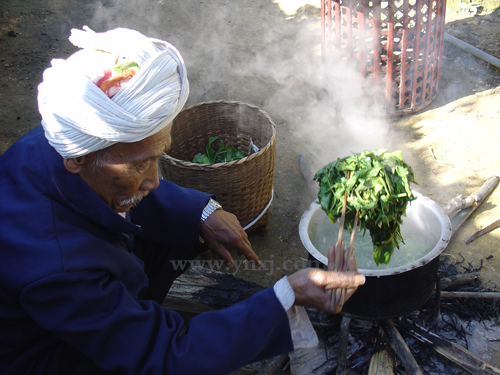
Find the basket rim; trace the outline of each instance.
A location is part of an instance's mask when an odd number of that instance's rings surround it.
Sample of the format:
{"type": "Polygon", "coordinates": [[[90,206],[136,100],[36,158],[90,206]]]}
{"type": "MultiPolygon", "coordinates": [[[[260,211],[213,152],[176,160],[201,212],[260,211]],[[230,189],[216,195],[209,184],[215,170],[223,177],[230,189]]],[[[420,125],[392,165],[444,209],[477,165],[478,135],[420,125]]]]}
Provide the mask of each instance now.
{"type": "Polygon", "coordinates": [[[209,104],[217,104],[221,103],[226,104],[231,104],[244,105],[257,110],[263,114],[270,123],[272,127],[272,135],[270,140],[264,148],[260,149],[257,153],[253,153],[243,158],[227,162],[211,164],[202,164],[185,161],[172,157],[164,152],[161,158],[166,161],[174,165],[192,169],[208,170],[228,167],[239,164],[242,164],[255,158],[266,152],[276,141],[277,134],[276,125],[268,113],[257,106],[247,103],[239,101],[230,101],[219,100],[215,101],[201,102],[190,106],[182,110],[181,112],[186,111],[201,106],[209,104]]]}

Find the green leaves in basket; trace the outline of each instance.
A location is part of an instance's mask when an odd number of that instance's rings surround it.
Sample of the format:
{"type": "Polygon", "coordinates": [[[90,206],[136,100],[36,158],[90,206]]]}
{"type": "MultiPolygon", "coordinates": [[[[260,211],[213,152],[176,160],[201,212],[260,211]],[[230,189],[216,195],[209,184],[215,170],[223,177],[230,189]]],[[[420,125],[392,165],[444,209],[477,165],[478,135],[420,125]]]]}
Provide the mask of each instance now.
{"type": "Polygon", "coordinates": [[[219,150],[215,152],[212,148],[212,143],[219,137],[215,136],[214,137],[210,137],[207,145],[205,154],[200,153],[195,156],[192,161],[193,163],[204,164],[213,164],[217,163],[228,162],[236,160],[241,159],[247,156],[246,154],[240,151],[233,147],[224,147],[224,143],[222,140],[220,143],[219,150]]]}
{"type": "Polygon", "coordinates": [[[390,153],[385,150],[377,150],[373,152],[367,151],[344,158],[328,164],[317,172],[314,178],[319,184],[318,198],[323,210],[327,213],[331,222],[336,222],[341,215],[342,211],[344,193],[347,193],[347,199],[345,225],[351,232],[357,210],[359,214],[359,229],[369,230],[373,245],[373,256],[376,264],[387,264],[392,256],[395,247],[399,248],[399,244],[404,242],[400,229],[402,218],[406,213],[407,204],[415,198],[410,189],[410,182],[415,182],[412,168],[404,162],[400,151],[390,153]],[[349,170],[350,176],[346,178],[349,170]]]}

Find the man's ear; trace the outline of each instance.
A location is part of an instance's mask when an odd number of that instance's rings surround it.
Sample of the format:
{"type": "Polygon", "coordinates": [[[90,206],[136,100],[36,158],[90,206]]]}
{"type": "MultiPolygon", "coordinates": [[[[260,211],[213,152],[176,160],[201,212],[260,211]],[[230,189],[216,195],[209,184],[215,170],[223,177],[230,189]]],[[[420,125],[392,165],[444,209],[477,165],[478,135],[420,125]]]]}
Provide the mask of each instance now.
{"type": "Polygon", "coordinates": [[[67,170],[72,173],[77,174],[81,171],[82,167],[85,165],[87,160],[86,155],[78,157],[75,158],[63,159],[64,165],[67,170]]]}

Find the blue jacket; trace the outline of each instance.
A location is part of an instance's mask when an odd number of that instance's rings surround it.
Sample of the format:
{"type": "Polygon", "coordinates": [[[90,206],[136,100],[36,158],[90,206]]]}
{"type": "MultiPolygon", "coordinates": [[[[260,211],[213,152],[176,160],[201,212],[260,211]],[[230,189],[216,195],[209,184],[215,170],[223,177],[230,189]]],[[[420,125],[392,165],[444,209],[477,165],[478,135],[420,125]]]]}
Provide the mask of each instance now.
{"type": "Polygon", "coordinates": [[[186,334],[179,337],[183,322],[179,314],[162,308],[155,302],[138,298],[148,281],[141,262],[130,249],[132,235],[167,244],[190,244],[198,241],[201,212],[209,196],[194,190],[181,188],[167,181],[161,181],[159,188],[151,192],[131,213],[132,222],[124,219],[107,206],[78,176],[66,171],[61,158],[45,139],[42,128],[38,127],[19,140],[0,157],[0,374],[56,374],[62,343],[68,343],[86,355],[101,368],[125,374],[226,374],[249,362],[293,350],[287,316],[270,287],[241,302],[221,311],[200,314],[191,320],[186,334]]]}

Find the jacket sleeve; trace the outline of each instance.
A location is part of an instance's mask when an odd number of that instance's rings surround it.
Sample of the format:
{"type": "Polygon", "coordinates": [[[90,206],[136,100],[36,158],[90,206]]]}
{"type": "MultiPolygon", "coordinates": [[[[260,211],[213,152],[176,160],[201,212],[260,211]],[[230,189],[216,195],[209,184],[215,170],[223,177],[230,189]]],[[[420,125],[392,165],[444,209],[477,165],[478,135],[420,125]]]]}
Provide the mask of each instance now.
{"type": "Polygon", "coordinates": [[[131,210],[131,218],[134,223],[141,226],[143,231],[140,236],[149,241],[171,245],[188,245],[197,243],[199,240],[199,232],[201,215],[203,210],[211,195],[192,189],[180,187],[174,183],[164,180],[160,180],[160,186],[149,194],[141,203],[131,210]]]}
{"type": "Polygon", "coordinates": [[[125,375],[154,374],[208,374],[213,375],[229,373],[250,362],[283,353],[293,349],[287,316],[275,294],[273,288],[268,288],[243,301],[223,310],[199,314],[191,320],[186,334],[179,336],[183,325],[182,317],[175,312],[163,309],[153,301],[138,301],[131,297],[121,282],[109,279],[106,273],[96,270],[82,272],[60,273],[29,284],[21,291],[20,302],[24,309],[38,324],[81,352],[94,362],[98,367],[125,375]],[[75,297],[75,290],[79,290],[79,296],[75,297]]]}

